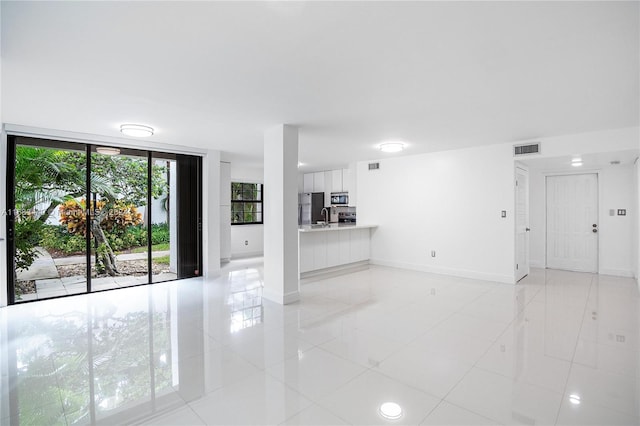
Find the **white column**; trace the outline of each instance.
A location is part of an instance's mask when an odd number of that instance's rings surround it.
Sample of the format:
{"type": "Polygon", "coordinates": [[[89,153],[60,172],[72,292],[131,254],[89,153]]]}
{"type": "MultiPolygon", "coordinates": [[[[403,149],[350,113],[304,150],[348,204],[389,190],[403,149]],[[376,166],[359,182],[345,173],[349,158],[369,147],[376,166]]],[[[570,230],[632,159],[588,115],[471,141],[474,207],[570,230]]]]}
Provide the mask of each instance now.
{"type": "Polygon", "coordinates": [[[263,298],[282,304],[292,303],[299,299],[298,246],[298,228],[297,221],[298,195],[297,191],[298,135],[297,128],[283,124],[266,131],[264,135],[264,281],[263,298]]]}

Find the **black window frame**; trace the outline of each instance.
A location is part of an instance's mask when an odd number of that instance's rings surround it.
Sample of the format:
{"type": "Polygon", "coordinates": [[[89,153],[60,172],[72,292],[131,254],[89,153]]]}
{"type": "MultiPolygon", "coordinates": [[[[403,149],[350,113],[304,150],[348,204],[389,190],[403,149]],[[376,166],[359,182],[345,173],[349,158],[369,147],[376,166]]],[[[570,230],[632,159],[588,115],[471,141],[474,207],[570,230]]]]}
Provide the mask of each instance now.
{"type": "Polygon", "coordinates": [[[264,224],[264,184],[257,182],[244,182],[236,181],[231,183],[231,203],[230,207],[231,213],[231,225],[260,225],[264,224]],[[243,215],[242,222],[234,222],[234,207],[239,204],[260,204],[260,210],[255,213],[260,213],[261,221],[256,221],[244,222],[244,208],[242,209],[243,215]],[[251,199],[247,199],[243,198],[239,199],[234,199],[234,186],[239,184],[243,186],[241,193],[245,193],[244,185],[258,186],[256,191],[251,190],[251,191],[259,194],[259,198],[252,197],[251,199]]]}

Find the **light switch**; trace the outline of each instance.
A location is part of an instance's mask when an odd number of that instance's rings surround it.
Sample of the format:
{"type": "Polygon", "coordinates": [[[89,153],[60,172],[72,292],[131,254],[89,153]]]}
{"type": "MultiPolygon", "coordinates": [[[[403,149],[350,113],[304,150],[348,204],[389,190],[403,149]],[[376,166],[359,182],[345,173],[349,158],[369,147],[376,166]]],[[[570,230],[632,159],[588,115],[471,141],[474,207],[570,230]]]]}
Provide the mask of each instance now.
{"type": "Polygon", "coordinates": [[[611,216],[615,216],[616,214],[616,213],[615,209],[610,209],[609,211],[609,215],[611,216]]]}
{"type": "Polygon", "coordinates": [[[507,214],[508,213],[504,210],[501,211],[501,216],[502,218],[506,218],[507,214]]]}

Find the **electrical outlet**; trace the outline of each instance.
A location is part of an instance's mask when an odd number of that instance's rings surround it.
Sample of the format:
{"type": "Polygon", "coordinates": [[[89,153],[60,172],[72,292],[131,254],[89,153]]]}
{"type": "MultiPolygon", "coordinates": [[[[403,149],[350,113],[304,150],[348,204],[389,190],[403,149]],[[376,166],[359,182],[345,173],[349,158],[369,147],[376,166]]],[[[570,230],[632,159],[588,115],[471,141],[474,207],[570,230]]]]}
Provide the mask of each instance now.
{"type": "Polygon", "coordinates": [[[245,246],[248,246],[248,240],[245,240],[244,244],[245,242],[245,246]]]}
{"type": "Polygon", "coordinates": [[[626,209],[618,209],[617,212],[618,215],[621,216],[626,216],[626,209]]]}
{"type": "Polygon", "coordinates": [[[436,257],[436,252],[437,251],[433,250],[431,252],[431,257],[435,257],[434,258],[436,257]]]}

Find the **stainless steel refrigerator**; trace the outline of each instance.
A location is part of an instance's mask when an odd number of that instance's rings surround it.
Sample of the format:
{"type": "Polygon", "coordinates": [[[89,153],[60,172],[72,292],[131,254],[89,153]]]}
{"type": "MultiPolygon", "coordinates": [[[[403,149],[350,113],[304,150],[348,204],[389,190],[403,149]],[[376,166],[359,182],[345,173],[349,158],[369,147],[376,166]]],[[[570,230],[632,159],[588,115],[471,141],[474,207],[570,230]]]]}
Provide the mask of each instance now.
{"type": "Polygon", "coordinates": [[[324,206],[324,192],[318,192],[314,193],[299,193],[299,205],[298,210],[299,216],[298,220],[299,224],[311,224],[325,220],[321,213],[322,209],[324,206]]]}

